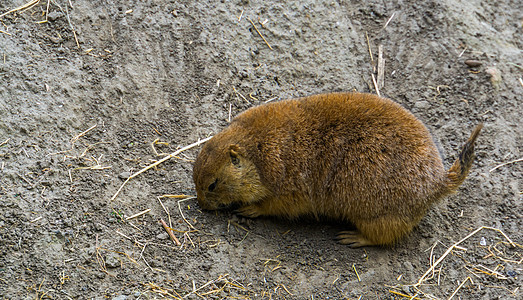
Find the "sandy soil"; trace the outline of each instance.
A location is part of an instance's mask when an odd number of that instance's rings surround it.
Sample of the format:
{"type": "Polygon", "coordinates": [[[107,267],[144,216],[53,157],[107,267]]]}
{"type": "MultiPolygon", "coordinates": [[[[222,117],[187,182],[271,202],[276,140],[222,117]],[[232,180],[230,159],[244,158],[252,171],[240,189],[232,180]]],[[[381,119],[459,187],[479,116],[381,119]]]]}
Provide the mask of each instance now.
{"type": "MultiPolygon", "coordinates": [[[[457,290],[453,299],[522,299],[522,165],[523,127],[521,122],[523,86],[522,79],[523,7],[521,1],[446,0],[442,1],[330,1],[214,1],[42,0],[33,7],[0,16],[0,294],[3,299],[332,299],[400,299],[408,295],[426,299],[447,299],[457,290]],[[191,168],[199,147],[193,148],[130,180],[114,200],[110,200],[128,176],[179,148],[214,134],[227,125],[228,117],[265,101],[333,91],[376,92],[371,75],[375,73],[380,44],[385,62],[384,84],[379,91],[412,111],[429,127],[440,145],[447,167],[454,159],[459,148],[477,122],[486,123],[477,147],[477,163],[459,192],[435,206],[409,237],[394,247],[351,249],[333,241],[336,232],[347,228],[346,224],[306,221],[292,222],[265,218],[246,221],[235,217],[232,212],[200,212],[195,199],[157,198],[163,195],[195,195],[191,168]],[[499,229],[508,237],[489,229],[480,230],[449,253],[420,284],[415,285],[436,259],[440,258],[451,245],[484,225],[499,229]],[[182,246],[174,245],[158,220],[169,222],[182,246]],[[472,58],[482,64],[471,68],[464,62],[472,58]],[[127,217],[146,210],[145,214],[131,219],[127,217]]],[[[1,0],[0,15],[24,4],[27,0],[1,0]]]]}

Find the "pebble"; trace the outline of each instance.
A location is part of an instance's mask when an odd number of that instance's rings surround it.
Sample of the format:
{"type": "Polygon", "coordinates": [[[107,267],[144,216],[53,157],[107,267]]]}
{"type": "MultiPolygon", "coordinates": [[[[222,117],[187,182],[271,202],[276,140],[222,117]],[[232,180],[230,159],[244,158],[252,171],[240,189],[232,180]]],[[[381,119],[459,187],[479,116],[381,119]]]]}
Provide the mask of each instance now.
{"type": "Polygon", "coordinates": [[[469,59],[465,61],[465,64],[470,67],[478,67],[482,65],[482,62],[478,60],[470,59],[469,59]]]}
{"type": "Polygon", "coordinates": [[[500,71],[496,68],[494,67],[489,67],[485,72],[491,76],[490,81],[491,79],[491,83],[495,86],[499,85],[499,84],[502,80],[500,71]]]}
{"type": "Polygon", "coordinates": [[[55,11],[53,12],[52,12],[47,15],[47,19],[52,22],[53,21],[54,21],[63,16],[63,13],[55,11]]]}
{"type": "Polygon", "coordinates": [[[117,176],[121,179],[128,179],[131,175],[131,173],[129,172],[123,172],[121,173],[117,176]]]}
{"type": "Polygon", "coordinates": [[[156,237],[157,239],[164,240],[168,238],[168,234],[166,233],[160,233],[162,234],[158,234],[156,237]]]}
{"type": "Polygon", "coordinates": [[[115,268],[120,266],[120,260],[118,259],[118,255],[114,253],[111,253],[107,255],[105,261],[106,266],[110,268],[115,268]]]}
{"type": "Polygon", "coordinates": [[[414,104],[414,105],[416,108],[420,108],[425,109],[429,107],[430,105],[431,104],[427,101],[419,101],[414,104]]]}

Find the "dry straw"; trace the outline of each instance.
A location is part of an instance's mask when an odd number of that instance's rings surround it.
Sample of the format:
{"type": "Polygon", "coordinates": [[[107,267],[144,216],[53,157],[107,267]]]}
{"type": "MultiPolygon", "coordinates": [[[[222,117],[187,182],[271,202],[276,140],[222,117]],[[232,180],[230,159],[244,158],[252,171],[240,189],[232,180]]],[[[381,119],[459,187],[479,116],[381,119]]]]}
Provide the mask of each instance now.
{"type": "Polygon", "coordinates": [[[115,194],[112,196],[111,201],[115,199],[119,194],[127,182],[133,178],[150,169],[170,159],[187,150],[200,145],[204,143],[212,138],[212,136],[198,141],[182,148],[174,152],[154,163],[149,165],[146,167],[128,177],[122,184],[115,194]]]}

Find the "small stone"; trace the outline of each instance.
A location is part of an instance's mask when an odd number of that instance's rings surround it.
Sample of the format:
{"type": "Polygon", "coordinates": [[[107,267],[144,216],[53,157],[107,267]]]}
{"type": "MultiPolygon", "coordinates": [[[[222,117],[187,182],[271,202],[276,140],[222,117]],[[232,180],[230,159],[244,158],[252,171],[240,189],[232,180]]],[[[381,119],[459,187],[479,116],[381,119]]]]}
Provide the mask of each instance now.
{"type": "Polygon", "coordinates": [[[121,179],[128,179],[131,175],[131,173],[129,172],[123,172],[121,173],[117,176],[121,179]]]}
{"type": "Polygon", "coordinates": [[[157,239],[164,240],[168,238],[168,234],[166,233],[160,233],[162,234],[158,234],[156,237],[157,239]]]}
{"type": "Polygon", "coordinates": [[[490,80],[493,86],[497,88],[498,88],[500,83],[501,83],[502,79],[500,71],[497,68],[493,67],[489,67],[485,72],[491,76],[490,80]]]}
{"type": "Polygon", "coordinates": [[[482,65],[482,62],[478,60],[470,59],[469,59],[465,61],[465,64],[470,67],[478,67],[482,65]]]}
{"type": "Polygon", "coordinates": [[[429,107],[430,105],[431,104],[427,101],[418,101],[413,105],[417,108],[425,109],[429,107]]]}
{"type": "Polygon", "coordinates": [[[97,231],[102,231],[104,227],[103,226],[101,223],[95,223],[95,224],[94,226],[97,231]]]}
{"type": "Polygon", "coordinates": [[[111,253],[107,255],[105,261],[105,265],[109,268],[116,268],[120,266],[120,261],[117,254],[113,253],[111,253]]]}
{"type": "Polygon", "coordinates": [[[511,269],[506,269],[506,274],[510,277],[516,277],[518,275],[517,272],[511,269]]]}
{"type": "Polygon", "coordinates": [[[63,13],[56,11],[54,11],[50,13],[47,16],[47,20],[52,22],[63,16],[63,13]]]}

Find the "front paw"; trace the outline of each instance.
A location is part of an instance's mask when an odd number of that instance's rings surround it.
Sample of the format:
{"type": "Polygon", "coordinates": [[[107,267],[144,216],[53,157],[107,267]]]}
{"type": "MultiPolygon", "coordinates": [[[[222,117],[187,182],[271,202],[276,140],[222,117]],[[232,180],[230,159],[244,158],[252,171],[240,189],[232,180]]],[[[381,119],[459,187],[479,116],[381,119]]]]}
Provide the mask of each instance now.
{"type": "Polygon", "coordinates": [[[235,213],[241,216],[249,218],[255,218],[261,216],[262,214],[258,206],[254,205],[246,205],[248,206],[244,206],[236,210],[235,213]]]}

